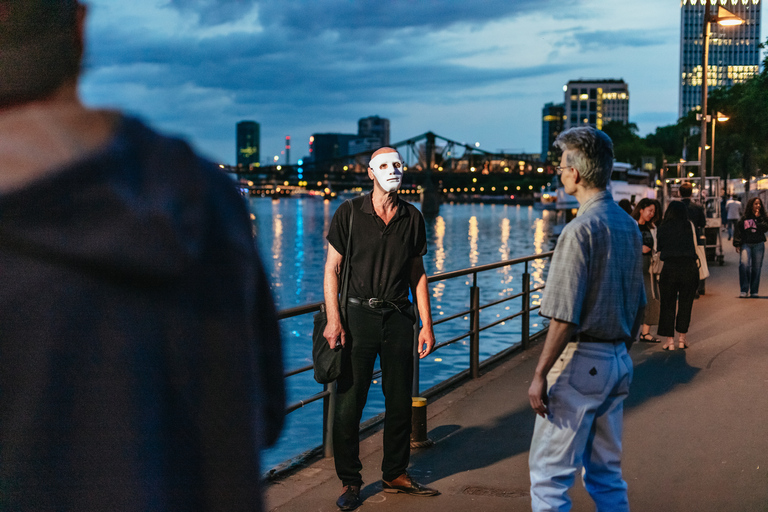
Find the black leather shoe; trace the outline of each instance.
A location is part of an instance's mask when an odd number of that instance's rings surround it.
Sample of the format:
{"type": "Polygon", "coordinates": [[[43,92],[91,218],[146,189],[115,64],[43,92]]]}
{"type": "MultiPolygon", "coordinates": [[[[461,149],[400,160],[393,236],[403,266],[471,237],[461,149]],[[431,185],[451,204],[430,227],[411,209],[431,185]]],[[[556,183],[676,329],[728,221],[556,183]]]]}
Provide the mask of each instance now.
{"type": "Polygon", "coordinates": [[[437,490],[429,488],[420,484],[414,480],[406,473],[405,473],[394,480],[390,482],[382,480],[382,485],[385,492],[394,493],[398,493],[400,492],[416,496],[435,496],[441,494],[437,490]]]}
{"type": "Polygon", "coordinates": [[[360,498],[360,486],[354,485],[350,485],[343,488],[344,492],[338,499],[336,503],[339,508],[344,511],[350,511],[356,509],[362,504],[360,498]]]}

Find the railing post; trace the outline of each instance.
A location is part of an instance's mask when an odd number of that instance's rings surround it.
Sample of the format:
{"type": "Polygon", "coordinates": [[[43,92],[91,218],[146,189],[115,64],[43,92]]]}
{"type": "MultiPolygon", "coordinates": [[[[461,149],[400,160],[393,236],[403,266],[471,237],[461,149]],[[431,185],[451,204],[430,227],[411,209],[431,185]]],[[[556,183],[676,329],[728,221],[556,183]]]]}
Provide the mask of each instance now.
{"type": "Polygon", "coordinates": [[[474,285],[470,289],[470,373],[471,378],[475,379],[479,377],[479,329],[480,325],[479,318],[479,288],[476,284],[476,273],[474,285]]]}
{"type": "Polygon", "coordinates": [[[522,332],[522,344],[523,350],[527,350],[529,347],[530,319],[530,274],[528,273],[527,262],[526,263],[526,267],[522,277],[523,279],[523,297],[522,332]]]}
{"type": "Polygon", "coordinates": [[[333,457],[333,421],[336,402],[336,382],[335,381],[325,385],[325,390],[329,392],[329,394],[323,398],[323,437],[324,457],[328,458],[333,457]]]}

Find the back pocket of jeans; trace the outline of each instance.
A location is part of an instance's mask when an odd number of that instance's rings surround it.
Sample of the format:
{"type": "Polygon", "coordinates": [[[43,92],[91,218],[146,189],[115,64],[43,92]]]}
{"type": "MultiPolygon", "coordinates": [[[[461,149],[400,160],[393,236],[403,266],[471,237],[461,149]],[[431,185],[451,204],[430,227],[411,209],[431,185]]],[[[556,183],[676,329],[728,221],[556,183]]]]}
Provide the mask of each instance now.
{"type": "Polygon", "coordinates": [[[609,381],[611,370],[611,360],[593,356],[587,357],[577,352],[574,354],[570,364],[569,379],[569,383],[575,390],[584,395],[595,395],[605,392],[609,381]]]}

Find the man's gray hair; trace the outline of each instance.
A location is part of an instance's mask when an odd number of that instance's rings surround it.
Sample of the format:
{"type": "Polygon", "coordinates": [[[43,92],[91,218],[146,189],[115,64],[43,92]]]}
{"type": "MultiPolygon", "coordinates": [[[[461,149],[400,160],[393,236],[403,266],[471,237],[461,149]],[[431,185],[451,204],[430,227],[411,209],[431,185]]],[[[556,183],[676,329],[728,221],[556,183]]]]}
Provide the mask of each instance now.
{"type": "Polygon", "coordinates": [[[614,155],[613,150],[613,144],[610,138],[603,132],[594,128],[585,126],[572,128],[561,133],[553,144],[562,151],[569,150],[573,152],[567,156],[566,164],[577,169],[583,180],[591,187],[603,189],[607,187],[612,172],[614,155]]]}

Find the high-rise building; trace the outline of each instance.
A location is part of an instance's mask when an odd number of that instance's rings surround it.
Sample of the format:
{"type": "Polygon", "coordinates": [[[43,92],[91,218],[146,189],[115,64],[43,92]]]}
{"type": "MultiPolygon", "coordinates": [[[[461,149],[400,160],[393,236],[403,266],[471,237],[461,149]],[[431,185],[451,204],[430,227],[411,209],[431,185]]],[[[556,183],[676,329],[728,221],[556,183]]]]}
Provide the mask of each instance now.
{"type": "MultiPolygon", "coordinates": [[[[759,50],[760,38],[760,20],[761,0],[710,0],[710,14],[716,13],[719,4],[746,21],[740,26],[721,26],[716,23],[710,23],[711,31],[709,46],[707,80],[708,90],[744,82],[759,72],[760,56],[759,50]]],[[[703,24],[706,0],[681,0],[680,63],[680,79],[679,116],[683,117],[692,109],[699,109],[701,101],[703,24]]]]}
{"type": "Polygon", "coordinates": [[[555,149],[552,145],[554,141],[564,128],[565,118],[565,108],[564,104],[556,104],[549,102],[543,107],[542,114],[542,148],[541,157],[548,161],[553,161],[554,157],[555,149]]]}
{"type": "Polygon", "coordinates": [[[236,124],[236,148],[237,152],[236,157],[237,165],[242,165],[243,167],[258,166],[260,155],[260,124],[254,121],[242,121],[236,124]]]}
{"type": "Polygon", "coordinates": [[[627,83],[620,79],[608,79],[604,80],[581,80],[569,81],[564,88],[565,118],[565,129],[579,126],[591,126],[601,130],[605,123],[613,121],[629,122],[629,95],[627,83]]]}
{"type": "Polygon", "coordinates": [[[340,158],[349,155],[349,143],[358,137],[353,134],[326,133],[324,134],[314,134],[310,137],[309,146],[309,153],[313,162],[320,166],[332,163],[332,160],[340,158]]]}
{"type": "Polygon", "coordinates": [[[378,138],[380,141],[380,146],[389,146],[390,142],[390,123],[389,119],[381,118],[378,116],[370,116],[370,117],[359,119],[358,124],[358,137],[371,139],[372,138],[378,138]]]}

